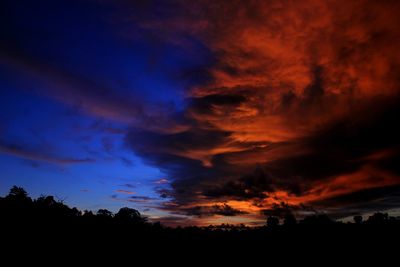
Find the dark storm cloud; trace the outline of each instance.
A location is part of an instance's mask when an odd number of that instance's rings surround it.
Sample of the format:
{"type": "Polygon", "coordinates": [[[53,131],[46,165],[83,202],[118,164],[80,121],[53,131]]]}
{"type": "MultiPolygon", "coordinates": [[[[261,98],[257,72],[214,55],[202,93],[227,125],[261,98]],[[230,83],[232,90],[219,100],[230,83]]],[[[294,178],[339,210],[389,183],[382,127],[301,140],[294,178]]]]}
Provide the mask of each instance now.
{"type": "Polygon", "coordinates": [[[394,208],[399,204],[400,200],[400,185],[395,185],[393,186],[386,186],[363,190],[356,192],[326,199],[313,202],[312,205],[319,207],[332,207],[332,208],[345,206],[348,207],[369,207],[371,211],[379,210],[383,207],[388,208],[394,208]],[[374,203],[374,206],[369,204],[374,203]]]}
{"type": "MultiPolygon", "coordinates": [[[[303,195],[316,181],[328,181],[334,177],[355,172],[365,165],[373,166],[397,174],[399,161],[400,129],[398,122],[398,114],[400,114],[400,102],[398,97],[390,99],[381,99],[377,98],[372,102],[362,103],[349,117],[341,118],[326,125],[305,138],[296,140],[302,147],[306,148],[304,153],[293,155],[288,154],[281,158],[262,164],[254,174],[246,175],[237,180],[229,182],[221,186],[210,190],[205,194],[213,197],[226,196],[248,198],[262,197],[267,192],[271,192],[275,190],[285,190],[296,195],[303,195]],[[374,157],[375,153],[379,156],[374,157]]],[[[400,177],[396,180],[400,183],[400,177]]]]}
{"type": "Polygon", "coordinates": [[[171,134],[163,134],[152,132],[140,131],[131,131],[127,139],[134,141],[134,145],[136,150],[143,153],[151,153],[153,152],[180,155],[191,151],[192,150],[202,149],[206,150],[214,147],[218,144],[226,142],[229,137],[229,132],[220,131],[211,129],[196,129],[194,130],[189,130],[171,134]],[[165,152],[161,150],[165,148],[165,152]]]}
{"type": "Polygon", "coordinates": [[[246,96],[239,94],[212,94],[203,97],[193,98],[191,105],[191,110],[201,113],[209,113],[207,112],[213,113],[215,110],[215,108],[226,108],[235,107],[246,101],[246,96]]]}
{"type": "MultiPolygon", "coordinates": [[[[229,179],[231,175],[238,175],[236,167],[226,162],[223,156],[226,151],[246,150],[247,148],[239,143],[235,143],[230,137],[230,133],[213,129],[204,129],[194,126],[191,130],[170,134],[163,134],[136,130],[132,130],[126,139],[127,143],[139,156],[143,157],[146,162],[157,166],[169,176],[172,177],[171,186],[173,190],[165,189],[159,189],[160,196],[164,198],[172,197],[177,202],[183,204],[192,202],[197,200],[199,194],[203,194],[206,188],[217,186],[225,179],[229,179]],[[226,143],[226,149],[217,150],[226,143]]],[[[257,183],[263,183],[262,178],[255,178],[253,183],[249,183],[253,187],[254,191],[248,194],[255,194],[262,195],[261,190],[268,186],[257,188],[257,183]]],[[[213,196],[217,193],[211,190],[205,195],[213,196]]],[[[246,194],[238,192],[237,194],[246,194]]]]}
{"type": "Polygon", "coordinates": [[[394,185],[392,186],[385,186],[372,188],[353,192],[307,203],[307,205],[302,204],[298,205],[292,205],[282,202],[278,204],[273,204],[270,208],[261,210],[261,213],[265,216],[275,216],[279,218],[283,218],[288,215],[294,215],[299,218],[312,214],[324,213],[333,219],[338,219],[368,213],[372,213],[380,211],[384,211],[398,208],[400,204],[400,185],[394,185]]]}
{"type": "Polygon", "coordinates": [[[400,149],[399,147],[395,147],[395,148],[391,150],[390,149],[387,157],[380,158],[376,159],[375,160],[373,164],[379,168],[384,169],[393,173],[396,175],[400,175],[400,149]]]}
{"type": "Polygon", "coordinates": [[[196,206],[179,210],[178,213],[181,213],[189,216],[204,217],[216,215],[227,216],[235,216],[245,214],[247,213],[234,208],[226,204],[222,204],[224,205],[201,206],[196,206]]]}
{"type": "Polygon", "coordinates": [[[323,150],[327,154],[333,154],[338,158],[348,158],[353,159],[368,155],[379,150],[392,148],[397,150],[400,143],[399,135],[400,129],[398,122],[398,115],[400,111],[400,99],[398,95],[390,98],[383,98],[377,97],[363,103],[350,114],[344,118],[340,119],[325,127],[310,138],[306,142],[315,149],[323,150]]]}
{"type": "Polygon", "coordinates": [[[333,218],[341,218],[366,213],[371,213],[379,211],[383,211],[393,209],[397,209],[400,205],[400,185],[395,185],[393,186],[385,186],[368,189],[334,197],[310,203],[316,209],[323,210],[333,218]]]}
{"type": "Polygon", "coordinates": [[[278,204],[273,204],[269,209],[265,209],[261,210],[261,213],[265,216],[272,216],[277,217],[282,219],[289,215],[293,215],[297,217],[301,217],[302,215],[318,213],[317,209],[316,211],[312,206],[307,206],[302,204],[300,205],[290,205],[286,203],[282,202],[278,204]]]}
{"type": "Polygon", "coordinates": [[[173,198],[174,196],[174,190],[160,186],[156,186],[154,189],[154,190],[162,199],[166,199],[173,198]]]}
{"type": "Polygon", "coordinates": [[[271,177],[259,167],[251,174],[246,175],[236,180],[230,181],[225,184],[221,185],[215,185],[211,188],[204,191],[204,195],[215,198],[222,197],[232,197],[241,200],[245,199],[264,198],[268,195],[265,193],[274,191],[274,183],[271,177]]]}
{"type": "MultiPolygon", "coordinates": [[[[132,131],[127,140],[134,150],[147,160],[159,166],[172,177],[172,190],[160,190],[160,196],[172,198],[177,203],[182,204],[195,203],[202,196],[211,201],[229,199],[255,201],[255,206],[258,201],[268,197],[278,191],[284,191],[296,196],[306,196],[317,184],[326,182],[326,188],[334,192],[344,185],[337,185],[334,179],[342,175],[347,175],[359,172],[364,176],[372,175],[367,172],[363,173],[363,166],[369,166],[396,174],[399,151],[399,128],[397,124],[397,114],[400,114],[398,98],[377,98],[372,102],[358,103],[351,116],[337,119],[324,125],[303,138],[294,140],[292,144],[288,143],[276,144],[275,148],[288,146],[301,147],[300,153],[289,153],[272,160],[267,160],[251,167],[233,165],[228,161],[232,155],[249,153],[256,150],[258,154],[268,153],[269,147],[261,147],[245,146],[243,150],[236,152],[219,153],[211,157],[209,167],[200,159],[190,158],[194,150],[210,151],[230,139],[230,134],[213,130],[190,131],[171,135],[139,132],[132,131]]],[[[309,203],[304,198],[305,204],[291,205],[290,210],[298,214],[314,212],[313,207],[318,201],[309,203]]],[[[203,213],[211,215],[210,209],[199,205],[185,209],[186,215],[198,216],[203,213]]],[[[357,212],[384,208],[376,202],[368,202],[368,205],[360,205],[357,212]]],[[[376,186],[387,181],[378,177],[365,180],[365,186],[376,186]]],[[[280,207],[265,209],[263,214],[273,214],[285,211],[280,207]]],[[[329,205],[316,205],[315,211],[329,210],[329,205]]],[[[399,179],[394,175],[387,183],[400,183],[399,179]]],[[[170,206],[166,208],[173,211],[181,211],[179,207],[170,206]]],[[[387,199],[396,198],[397,195],[389,194],[387,199]]],[[[352,183],[350,176],[348,183],[352,183]]],[[[215,215],[220,210],[215,210],[215,215]]],[[[339,213],[345,215],[344,211],[339,213]]],[[[216,102],[211,98],[212,103],[216,102]]]]}
{"type": "MultiPolygon", "coordinates": [[[[265,215],[281,215],[291,211],[297,215],[325,211],[336,216],[349,214],[350,208],[344,202],[335,206],[331,200],[385,185],[378,198],[384,198],[391,203],[397,203],[398,195],[391,193],[390,187],[400,183],[399,172],[399,131],[397,114],[400,114],[398,52],[393,40],[399,38],[397,4],[388,2],[380,3],[364,0],[351,2],[305,1],[295,3],[286,1],[232,1],[228,4],[212,1],[188,5],[176,0],[176,10],[184,9],[189,12],[171,13],[164,23],[148,21],[147,27],[156,31],[162,31],[167,41],[184,44],[176,32],[195,33],[215,54],[214,64],[201,72],[209,74],[209,81],[190,88],[187,106],[181,117],[188,129],[174,134],[143,133],[138,135],[134,129],[127,139],[129,146],[148,161],[160,167],[171,179],[171,190],[159,192],[170,200],[167,210],[178,211],[186,207],[189,214],[197,216],[203,212],[202,203],[220,203],[224,201],[238,201],[231,208],[253,212],[257,210],[265,215]]],[[[364,204],[362,198],[353,198],[358,212],[370,212],[373,203],[364,204]]]]}
{"type": "Polygon", "coordinates": [[[171,134],[162,134],[158,133],[133,130],[127,137],[126,141],[131,148],[147,162],[160,167],[165,172],[174,178],[173,187],[176,187],[174,197],[181,199],[194,197],[192,186],[197,186],[196,184],[202,180],[209,179],[215,176],[217,173],[215,169],[205,167],[201,161],[192,158],[192,151],[199,151],[206,156],[209,150],[223,142],[229,137],[229,133],[218,131],[208,131],[204,130],[194,131],[187,131],[171,134]]]}

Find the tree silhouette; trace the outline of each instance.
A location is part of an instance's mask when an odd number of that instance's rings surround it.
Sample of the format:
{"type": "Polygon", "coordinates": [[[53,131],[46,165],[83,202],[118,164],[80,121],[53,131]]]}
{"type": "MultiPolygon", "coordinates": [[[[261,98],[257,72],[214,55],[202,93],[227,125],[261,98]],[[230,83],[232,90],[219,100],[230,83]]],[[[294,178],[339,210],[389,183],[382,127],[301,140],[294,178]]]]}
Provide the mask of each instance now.
{"type": "Polygon", "coordinates": [[[318,215],[314,215],[306,216],[301,222],[301,224],[308,225],[321,226],[325,226],[334,224],[334,220],[333,222],[326,214],[316,214],[318,215]]]}
{"type": "Polygon", "coordinates": [[[28,198],[28,193],[21,187],[16,186],[14,185],[10,190],[8,196],[6,197],[11,198],[25,199],[28,198]]]}
{"type": "Polygon", "coordinates": [[[266,221],[266,226],[256,227],[249,227],[244,225],[222,224],[205,227],[195,226],[180,226],[176,228],[165,227],[158,223],[149,222],[146,217],[142,216],[138,210],[127,207],[121,208],[115,215],[107,209],[99,209],[95,216],[91,210],[82,212],[76,208],[72,208],[51,196],[42,195],[36,199],[32,200],[23,188],[14,186],[6,197],[0,197],[0,212],[2,216],[0,222],[7,226],[3,229],[12,229],[14,233],[21,233],[24,239],[26,234],[39,233],[41,238],[46,235],[62,240],[70,235],[78,240],[84,236],[90,235],[89,242],[97,240],[119,241],[119,237],[137,238],[137,240],[145,242],[149,240],[162,243],[173,239],[207,241],[218,243],[224,245],[235,243],[231,241],[245,240],[256,243],[263,240],[282,240],[282,242],[290,241],[294,238],[305,238],[312,240],[338,240],[345,241],[358,240],[364,236],[374,238],[381,236],[383,231],[387,235],[398,232],[400,228],[400,220],[395,217],[389,217],[387,213],[378,212],[370,216],[364,224],[360,215],[354,216],[354,223],[342,223],[331,220],[326,214],[316,214],[306,217],[298,223],[295,216],[291,212],[283,213],[283,225],[279,226],[279,218],[275,216],[269,216],[266,221]]]}
{"type": "Polygon", "coordinates": [[[95,216],[92,211],[88,210],[84,210],[82,216],[87,218],[91,218],[95,216]]]}
{"type": "Polygon", "coordinates": [[[267,219],[267,226],[273,228],[273,227],[277,227],[279,224],[279,219],[277,217],[273,216],[269,216],[267,219]]]}
{"type": "Polygon", "coordinates": [[[35,200],[36,204],[43,207],[50,207],[56,205],[57,202],[56,201],[53,196],[47,196],[41,195],[40,197],[35,200]]]}
{"type": "Polygon", "coordinates": [[[362,216],[361,215],[357,215],[353,217],[354,222],[357,224],[361,224],[363,220],[362,216]]]}
{"type": "Polygon", "coordinates": [[[110,211],[106,209],[99,209],[97,212],[97,216],[105,218],[111,218],[113,215],[114,214],[110,211]]]}
{"type": "Polygon", "coordinates": [[[146,218],[142,217],[140,213],[135,209],[126,207],[122,207],[115,216],[115,219],[121,222],[141,223],[142,223],[146,222],[146,218]]]}
{"type": "Polygon", "coordinates": [[[287,226],[292,226],[297,224],[297,222],[296,217],[291,213],[289,213],[284,216],[284,225],[287,226]]]}
{"type": "Polygon", "coordinates": [[[382,224],[388,221],[389,217],[387,213],[376,212],[368,218],[367,223],[374,224],[382,224]]]}
{"type": "Polygon", "coordinates": [[[33,211],[32,206],[32,199],[29,197],[27,192],[21,187],[13,186],[10,190],[8,195],[5,197],[4,202],[5,208],[4,206],[5,211],[10,217],[10,219],[17,221],[21,221],[32,215],[33,211]]]}

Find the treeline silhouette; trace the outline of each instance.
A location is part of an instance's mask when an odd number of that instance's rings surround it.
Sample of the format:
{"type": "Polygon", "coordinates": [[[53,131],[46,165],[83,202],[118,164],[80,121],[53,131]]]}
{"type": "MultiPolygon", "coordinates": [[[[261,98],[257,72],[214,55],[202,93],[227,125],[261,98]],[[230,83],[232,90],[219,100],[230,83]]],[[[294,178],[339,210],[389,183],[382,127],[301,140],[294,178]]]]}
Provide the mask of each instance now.
{"type": "Polygon", "coordinates": [[[385,213],[377,212],[364,221],[361,216],[354,216],[354,222],[343,223],[332,220],[325,214],[317,214],[306,217],[298,221],[292,214],[288,214],[281,220],[277,217],[271,216],[267,217],[265,226],[259,227],[250,227],[243,225],[233,225],[225,224],[202,227],[190,226],[173,228],[164,226],[158,222],[152,222],[142,215],[135,209],[124,207],[114,214],[107,209],[99,209],[95,214],[91,211],[81,211],[76,208],[72,208],[51,196],[41,196],[33,200],[23,188],[15,186],[10,189],[8,196],[0,198],[0,210],[3,239],[8,237],[10,244],[17,241],[18,247],[22,244],[31,248],[37,245],[46,246],[50,244],[71,243],[78,247],[109,246],[129,241],[131,246],[150,247],[154,249],[158,249],[175,244],[182,247],[186,244],[207,244],[208,248],[212,247],[220,249],[254,248],[257,244],[262,244],[262,248],[282,246],[286,249],[295,248],[301,243],[307,243],[312,241],[314,245],[339,242],[344,246],[351,244],[356,245],[375,244],[386,245],[390,240],[399,238],[400,220],[385,213]]]}
{"type": "MultiPolygon", "coordinates": [[[[106,209],[99,209],[96,213],[88,210],[80,211],[75,207],[71,208],[60,200],[56,200],[54,196],[48,196],[42,195],[36,199],[30,198],[27,192],[22,187],[14,186],[9,190],[9,195],[0,198],[0,212],[3,218],[3,222],[22,223],[28,222],[53,223],[61,222],[64,223],[91,223],[125,224],[134,227],[170,228],[162,226],[159,222],[153,223],[149,222],[148,218],[142,215],[134,208],[124,207],[114,214],[110,211],[106,209]]],[[[282,220],[275,216],[268,216],[266,219],[266,227],[274,229],[278,227],[293,227],[297,225],[322,226],[343,225],[344,223],[332,220],[325,214],[318,214],[306,216],[299,222],[293,214],[289,213],[284,216],[282,220]]],[[[363,224],[370,225],[400,225],[400,219],[392,216],[390,216],[386,213],[376,212],[364,221],[362,215],[353,216],[353,222],[347,222],[346,225],[352,224],[359,225],[363,224]]],[[[184,226],[189,229],[197,228],[210,231],[217,230],[225,231],[244,230],[253,230],[258,227],[249,227],[242,224],[236,225],[223,224],[219,225],[211,225],[206,227],[184,226]]],[[[178,229],[183,229],[179,226],[178,229]]]]}

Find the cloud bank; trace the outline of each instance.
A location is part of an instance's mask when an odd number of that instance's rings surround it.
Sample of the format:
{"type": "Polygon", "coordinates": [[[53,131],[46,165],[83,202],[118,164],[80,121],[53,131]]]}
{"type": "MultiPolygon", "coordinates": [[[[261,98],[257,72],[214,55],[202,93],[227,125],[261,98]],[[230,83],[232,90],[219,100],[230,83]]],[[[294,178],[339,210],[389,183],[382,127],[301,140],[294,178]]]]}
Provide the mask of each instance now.
{"type": "Polygon", "coordinates": [[[166,18],[142,21],[142,26],[147,30],[163,34],[164,41],[186,46],[185,39],[189,35],[199,39],[215,56],[213,65],[200,71],[207,74],[202,82],[187,89],[187,107],[176,116],[179,125],[185,125],[184,129],[173,133],[143,130],[134,126],[125,139],[130,147],[147,162],[161,168],[171,179],[171,199],[166,208],[173,212],[200,215],[220,214],[218,205],[258,215],[282,203],[291,206],[312,206],[319,210],[342,215],[366,212],[370,210],[393,208],[398,201],[399,170],[399,129],[398,124],[400,55],[397,46],[400,34],[398,11],[399,5],[396,1],[233,1],[205,1],[193,2],[175,1],[173,7],[160,5],[160,11],[170,15],[166,18]],[[358,195],[374,191],[367,205],[358,195]],[[348,205],[351,198],[355,201],[351,210],[348,205]]]}
{"type": "MultiPolygon", "coordinates": [[[[117,190],[133,203],[157,204],[160,212],[167,212],[166,221],[183,220],[192,223],[224,217],[248,222],[258,220],[266,215],[294,213],[300,216],[309,212],[326,212],[338,218],[372,211],[399,207],[400,157],[398,115],[400,111],[400,54],[398,48],[400,37],[399,1],[292,0],[156,1],[117,1],[119,13],[107,18],[118,31],[107,36],[126,42],[117,46],[110,42],[105,51],[99,44],[97,54],[105,62],[116,63],[110,68],[98,68],[96,75],[86,75],[31,54],[17,35],[10,31],[2,37],[0,64],[29,78],[40,85],[35,87],[39,94],[73,107],[86,115],[118,123],[122,130],[107,128],[110,133],[124,135],[125,145],[146,163],[160,169],[166,175],[151,184],[161,198],[133,194],[131,190],[117,190]],[[176,105],[168,102],[167,81],[177,88],[174,97],[184,97],[183,104],[176,105]],[[113,76],[114,65],[129,73],[120,81],[113,76]],[[115,54],[117,63],[102,54],[111,51],[115,54]],[[127,58],[129,53],[116,56],[127,47],[135,52],[127,58]],[[152,92],[148,98],[141,96],[140,90],[152,92]],[[101,79],[105,72],[110,72],[110,79],[101,79]],[[125,62],[125,58],[137,59],[137,62],[125,62]],[[142,85],[135,89],[131,80],[142,85]]],[[[51,157],[38,151],[0,141],[0,152],[31,159],[61,163],[87,162],[91,160],[51,157]]],[[[102,150],[112,150],[112,144],[102,138],[102,150]]],[[[31,37],[41,49],[47,42],[31,37]]],[[[102,7],[114,4],[101,2],[102,7]]],[[[77,38],[73,33],[68,38],[77,38]]]]}

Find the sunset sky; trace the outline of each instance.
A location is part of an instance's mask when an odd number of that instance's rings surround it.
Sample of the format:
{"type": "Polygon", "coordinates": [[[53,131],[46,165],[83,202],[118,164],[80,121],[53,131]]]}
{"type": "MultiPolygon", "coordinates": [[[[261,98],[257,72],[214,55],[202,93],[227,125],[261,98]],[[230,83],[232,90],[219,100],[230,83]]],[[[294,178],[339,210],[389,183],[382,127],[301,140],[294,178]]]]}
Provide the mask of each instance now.
{"type": "Polygon", "coordinates": [[[33,198],[43,194],[53,195],[71,206],[95,211],[103,207],[115,212],[123,206],[132,207],[156,221],[171,225],[203,225],[225,223],[263,224],[267,215],[280,216],[290,211],[299,217],[322,211],[336,220],[378,211],[400,212],[400,1],[335,0],[195,0],[4,0],[0,5],[0,195],[5,195],[12,185],[23,186],[33,198]]]}

